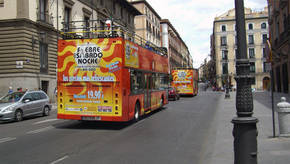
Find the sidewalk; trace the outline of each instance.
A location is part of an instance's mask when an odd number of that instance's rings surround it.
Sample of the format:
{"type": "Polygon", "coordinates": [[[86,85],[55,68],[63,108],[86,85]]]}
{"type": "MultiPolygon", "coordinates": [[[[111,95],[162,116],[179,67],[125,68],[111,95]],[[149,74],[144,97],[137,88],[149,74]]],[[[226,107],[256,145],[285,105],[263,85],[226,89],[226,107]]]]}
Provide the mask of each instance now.
{"type": "MultiPolygon", "coordinates": [[[[279,137],[279,131],[277,117],[277,113],[275,113],[276,119],[276,138],[273,138],[272,112],[271,107],[271,92],[259,92],[253,94],[254,109],[254,113],[253,117],[260,119],[257,125],[258,135],[257,139],[258,143],[258,163],[263,164],[286,164],[290,163],[290,138],[279,137]]],[[[236,92],[230,92],[231,96],[230,99],[224,99],[224,95],[221,96],[219,104],[217,108],[217,115],[216,119],[213,124],[214,128],[216,128],[216,133],[215,137],[212,137],[214,141],[209,141],[213,143],[207,152],[211,151],[211,153],[207,155],[211,159],[205,160],[210,164],[229,164],[234,163],[234,154],[233,141],[234,139],[232,135],[233,125],[231,121],[236,115],[235,100],[236,96],[236,92]]],[[[274,105],[276,106],[280,99],[281,96],[286,96],[288,103],[290,100],[290,95],[274,93],[274,105]]]]}

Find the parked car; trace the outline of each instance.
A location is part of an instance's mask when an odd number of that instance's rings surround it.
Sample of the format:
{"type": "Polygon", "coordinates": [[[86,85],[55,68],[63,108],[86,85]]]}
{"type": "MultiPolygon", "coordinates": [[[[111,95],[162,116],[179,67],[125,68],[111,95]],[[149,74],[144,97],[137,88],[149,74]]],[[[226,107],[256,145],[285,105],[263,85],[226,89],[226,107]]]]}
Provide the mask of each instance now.
{"type": "Polygon", "coordinates": [[[168,90],[168,97],[169,99],[173,99],[175,102],[175,100],[179,100],[180,99],[180,95],[176,88],[174,87],[169,87],[168,90]]]}
{"type": "Polygon", "coordinates": [[[8,94],[0,99],[0,121],[13,120],[18,121],[22,121],[24,117],[36,115],[39,115],[48,116],[50,112],[52,105],[48,102],[50,102],[49,98],[45,92],[41,91],[28,91],[24,92],[14,92],[10,94],[8,94]]]}

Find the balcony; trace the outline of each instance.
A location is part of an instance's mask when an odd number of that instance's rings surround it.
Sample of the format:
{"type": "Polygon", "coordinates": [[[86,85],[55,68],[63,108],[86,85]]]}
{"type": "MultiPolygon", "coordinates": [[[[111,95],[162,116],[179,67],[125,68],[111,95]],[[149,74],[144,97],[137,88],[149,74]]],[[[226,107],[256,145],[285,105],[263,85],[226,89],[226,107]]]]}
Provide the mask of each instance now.
{"type": "Polygon", "coordinates": [[[50,16],[47,12],[43,12],[39,11],[37,14],[37,22],[39,22],[44,23],[49,25],[53,25],[53,18],[51,14],[50,16]]]}

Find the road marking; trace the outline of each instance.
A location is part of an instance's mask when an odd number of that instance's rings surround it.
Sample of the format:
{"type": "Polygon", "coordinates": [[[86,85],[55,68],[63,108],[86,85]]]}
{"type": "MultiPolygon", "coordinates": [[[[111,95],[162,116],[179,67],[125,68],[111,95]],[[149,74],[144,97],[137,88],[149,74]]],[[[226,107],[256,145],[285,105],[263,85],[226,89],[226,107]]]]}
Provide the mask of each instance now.
{"type": "Polygon", "coordinates": [[[33,125],[44,123],[49,122],[57,121],[59,119],[47,119],[45,120],[33,123],[33,125]]]}
{"type": "Polygon", "coordinates": [[[67,155],[59,159],[57,159],[57,160],[50,163],[51,164],[56,164],[64,160],[70,156],[67,155]]]}
{"type": "Polygon", "coordinates": [[[27,132],[27,134],[34,134],[42,132],[47,131],[54,128],[53,126],[50,126],[43,128],[31,131],[27,132]]]}
{"type": "Polygon", "coordinates": [[[17,138],[8,137],[6,138],[4,138],[0,139],[0,143],[2,143],[14,140],[17,138]]]}

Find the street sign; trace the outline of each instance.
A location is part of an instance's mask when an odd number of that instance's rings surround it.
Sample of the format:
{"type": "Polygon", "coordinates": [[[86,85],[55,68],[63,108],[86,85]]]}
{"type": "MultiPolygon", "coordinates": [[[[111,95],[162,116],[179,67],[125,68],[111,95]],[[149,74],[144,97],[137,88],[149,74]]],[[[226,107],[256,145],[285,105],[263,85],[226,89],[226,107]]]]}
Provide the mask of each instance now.
{"type": "Polygon", "coordinates": [[[23,68],[23,61],[16,61],[16,68],[23,68]]]}

